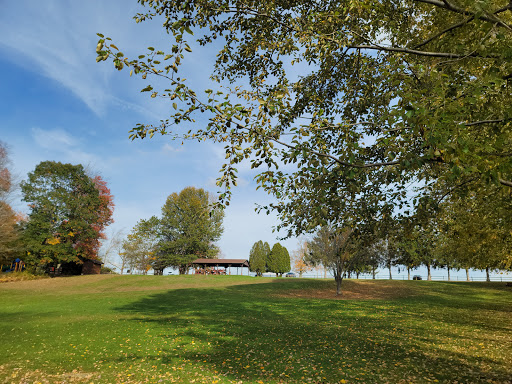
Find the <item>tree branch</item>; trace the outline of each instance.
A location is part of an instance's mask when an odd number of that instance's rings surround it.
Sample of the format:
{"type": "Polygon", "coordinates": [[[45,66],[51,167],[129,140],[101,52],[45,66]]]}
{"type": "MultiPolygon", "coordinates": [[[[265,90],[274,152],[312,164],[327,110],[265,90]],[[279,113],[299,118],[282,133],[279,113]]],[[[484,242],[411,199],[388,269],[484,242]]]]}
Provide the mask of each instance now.
{"type": "Polygon", "coordinates": [[[471,178],[451,188],[446,192],[438,199],[437,204],[440,204],[446,197],[452,193],[457,189],[477,179],[475,178],[471,178]]]}
{"type": "Polygon", "coordinates": [[[512,181],[505,180],[500,178],[499,180],[500,184],[510,187],[512,187],[512,181]]]}
{"type": "Polygon", "coordinates": [[[364,49],[384,51],[393,52],[413,54],[419,56],[436,57],[454,59],[460,59],[468,57],[477,57],[491,59],[500,58],[496,55],[488,56],[483,56],[479,55],[475,52],[471,52],[470,54],[464,54],[464,55],[452,53],[444,52],[431,52],[405,48],[399,47],[389,47],[374,45],[352,45],[348,48],[357,49],[364,49]]]}
{"type": "Polygon", "coordinates": [[[464,20],[445,29],[425,40],[421,43],[415,46],[414,45],[414,49],[417,49],[427,44],[445,34],[466,24],[470,22],[474,19],[474,16],[470,16],[470,17],[464,20]]]}
{"type": "MultiPolygon", "coordinates": [[[[475,17],[475,14],[471,12],[452,4],[446,0],[441,1],[439,0],[414,0],[414,1],[432,5],[454,12],[468,16],[472,16],[475,17]]],[[[498,18],[493,16],[482,14],[478,18],[487,22],[496,23],[500,26],[508,29],[512,31],[512,26],[505,23],[498,18]]],[[[510,9],[511,5],[509,4],[506,8],[510,9]]],[[[501,9],[497,11],[503,12],[504,10],[501,9]]]]}
{"type": "Polygon", "coordinates": [[[485,124],[498,123],[504,122],[506,120],[504,119],[497,119],[495,120],[486,120],[478,121],[470,123],[465,123],[464,125],[468,127],[473,126],[485,124]]]}

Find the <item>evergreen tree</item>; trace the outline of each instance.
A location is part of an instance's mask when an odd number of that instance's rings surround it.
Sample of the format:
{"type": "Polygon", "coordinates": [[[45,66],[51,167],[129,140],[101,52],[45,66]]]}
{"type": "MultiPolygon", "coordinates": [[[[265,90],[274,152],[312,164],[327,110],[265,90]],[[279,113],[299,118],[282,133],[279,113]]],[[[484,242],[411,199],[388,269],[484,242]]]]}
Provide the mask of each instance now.
{"type": "Polygon", "coordinates": [[[256,242],[251,249],[249,258],[250,270],[252,272],[256,272],[256,276],[262,276],[262,273],[265,272],[266,265],[266,261],[267,253],[266,248],[269,248],[267,243],[264,244],[261,240],[256,242]]]}
{"type": "Polygon", "coordinates": [[[272,248],[272,249],[268,255],[267,260],[267,270],[275,273],[279,276],[282,276],[283,273],[287,272],[291,269],[290,260],[290,256],[288,250],[279,243],[276,243],[272,248]]]}

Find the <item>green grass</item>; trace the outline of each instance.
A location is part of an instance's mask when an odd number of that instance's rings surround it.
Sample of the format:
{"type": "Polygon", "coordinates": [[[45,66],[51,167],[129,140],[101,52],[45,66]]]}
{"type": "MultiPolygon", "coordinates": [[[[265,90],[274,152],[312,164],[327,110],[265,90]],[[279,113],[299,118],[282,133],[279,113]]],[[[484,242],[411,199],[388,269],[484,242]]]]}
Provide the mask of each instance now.
{"type": "Polygon", "coordinates": [[[512,289],[498,283],[458,283],[415,281],[343,281],[347,292],[364,288],[371,294],[386,290],[395,294],[384,299],[348,300],[330,300],[330,292],[334,293],[334,282],[316,280],[255,278],[232,276],[84,276],[0,284],[0,383],[68,382],[103,383],[403,383],[510,383],[512,378],[512,289]],[[306,297],[321,297],[328,290],[328,299],[306,297]]]}

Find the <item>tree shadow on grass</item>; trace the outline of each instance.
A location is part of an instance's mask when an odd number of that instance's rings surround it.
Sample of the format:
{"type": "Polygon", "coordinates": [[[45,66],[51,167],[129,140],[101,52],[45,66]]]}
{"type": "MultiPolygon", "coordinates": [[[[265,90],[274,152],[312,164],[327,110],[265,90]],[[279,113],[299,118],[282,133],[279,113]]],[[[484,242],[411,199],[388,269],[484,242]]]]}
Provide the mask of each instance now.
{"type": "MultiPolygon", "coordinates": [[[[443,344],[444,330],[415,327],[418,322],[416,304],[427,305],[429,301],[398,300],[394,302],[364,301],[341,301],[277,298],[270,295],[276,291],[276,285],[250,284],[218,289],[191,289],[175,290],[149,296],[116,310],[132,316],[127,321],[150,323],[158,330],[163,355],[138,356],[135,352],[118,360],[132,360],[138,357],[157,360],[168,365],[212,374],[216,372],[232,381],[275,383],[337,383],[343,380],[350,382],[426,382],[433,379],[442,382],[485,382],[489,380],[508,384],[512,375],[512,368],[493,356],[468,354],[464,346],[473,342],[453,334],[452,340],[443,344]]],[[[448,318],[451,310],[448,306],[446,310],[430,314],[442,323],[444,312],[448,318]]],[[[472,318],[467,316],[459,325],[474,326],[472,318]]],[[[287,288],[300,288],[301,282],[286,283],[287,288]]]]}

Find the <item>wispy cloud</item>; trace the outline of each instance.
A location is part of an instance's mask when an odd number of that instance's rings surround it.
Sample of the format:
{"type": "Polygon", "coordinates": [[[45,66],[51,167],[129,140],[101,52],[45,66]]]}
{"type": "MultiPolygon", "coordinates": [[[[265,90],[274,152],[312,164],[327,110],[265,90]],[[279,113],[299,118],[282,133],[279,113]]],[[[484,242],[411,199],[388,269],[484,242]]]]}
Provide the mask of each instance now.
{"type": "Polygon", "coordinates": [[[98,155],[85,151],[81,147],[86,144],[72,136],[67,132],[61,129],[55,129],[47,130],[39,128],[32,128],[32,137],[36,145],[56,157],[50,160],[60,160],[77,164],[81,164],[89,166],[95,170],[99,170],[98,167],[103,168],[105,167],[105,159],[101,159],[98,155]]]}
{"type": "Polygon", "coordinates": [[[68,151],[72,148],[78,146],[78,140],[71,136],[66,132],[61,129],[49,130],[44,130],[40,128],[32,128],[32,136],[35,141],[37,145],[45,149],[61,151],[68,151]]]}
{"type": "Polygon", "coordinates": [[[20,1],[3,4],[0,16],[0,50],[4,50],[4,57],[9,58],[28,69],[55,80],[81,100],[98,116],[104,115],[109,106],[115,106],[153,117],[151,111],[137,104],[113,95],[110,82],[113,75],[112,66],[95,64],[96,32],[111,28],[115,23],[117,33],[126,35],[127,27],[132,21],[128,13],[132,10],[122,7],[122,13],[118,5],[97,1],[79,2],[81,3],[50,0],[42,2],[20,1]]]}

